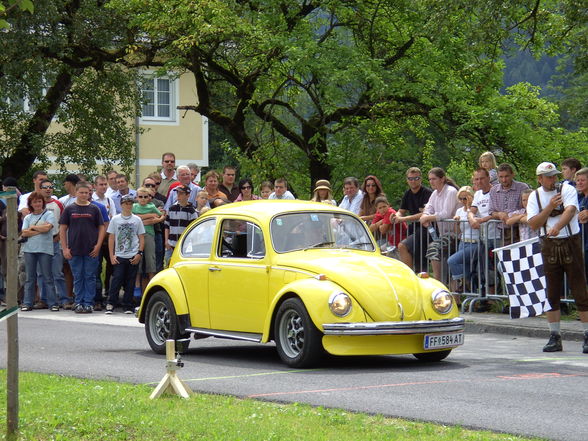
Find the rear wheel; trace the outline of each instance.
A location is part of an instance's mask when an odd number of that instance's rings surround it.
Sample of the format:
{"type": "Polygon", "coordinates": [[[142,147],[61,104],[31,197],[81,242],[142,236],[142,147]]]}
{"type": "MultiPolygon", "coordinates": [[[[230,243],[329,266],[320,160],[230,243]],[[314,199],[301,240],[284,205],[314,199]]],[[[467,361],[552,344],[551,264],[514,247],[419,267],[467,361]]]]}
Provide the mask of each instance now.
{"type": "Polygon", "coordinates": [[[417,353],[413,354],[418,360],[428,362],[438,362],[446,358],[451,352],[451,350],[446,350],[444,351],[433,352],[421,353],[417,353]]]}
{"type": "Polygon", "coordinates": [[[280,306],[277,313],[274,325],[275,340],[278,353],[283,362],[289,366],[298,368],[303,367],[308,367],[316,363],[324,353],[321,341],[322,337],[321,333],[314,325],[301,300],[296,298],[291,298],[283,302],[280,306]]]}
{"type": "Polygon", "coordinates": [[[146,336],[150,346],[155,353],[161,354],[165,354],[166,350],[166,340],[171,339],[176,340],[186,336],[180,331],[177,315],[173,303],[168,294],[164,291],[157,291],[149,300],[147,307],[145,319],[145,328],[146,336]]]}

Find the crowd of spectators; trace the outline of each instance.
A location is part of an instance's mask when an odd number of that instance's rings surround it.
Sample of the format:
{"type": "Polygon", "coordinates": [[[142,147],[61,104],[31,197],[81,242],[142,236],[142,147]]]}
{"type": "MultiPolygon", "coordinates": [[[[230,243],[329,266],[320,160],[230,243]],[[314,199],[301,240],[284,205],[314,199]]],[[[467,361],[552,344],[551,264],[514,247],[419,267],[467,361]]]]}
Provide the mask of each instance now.
{"type": "MultiPolygon", "coordinates": [[[[181,234],[190,223],[205,211],[223,204],[260,199],[296,199],[284,178],[263,182],[256,188],[250,177],[237,180],[237,167],[227,165],[220,174],[214,170],[207,171],[199,185],[200,168],[193,163],[176,167],[176,157],[171,151],[162,155],[161,170],[150,174],[134,189],[130,188],[128,177],[115,171],[94,178],[90,184],[83,176],[72,174],[66,176],[62,184],[65,195],[58,199],[53,193],[55,187],[44,170],[33,173],[33,192],[20,195],[18,209],[22,225],[19,267],[19,300],[23,311],[38,309],[73,309],[77,314],[103,310],[110,315],[119,308],[126,313],[132,312],[149,280],[166,266],[181,234]]],[[[431,269],[435,278],[451,283],[452,290],[459,292],[475,278],[476,266],[485,265],[490,251],[499,243],[507,244],[537,235],[526,222],[526,205],[532,191],[527,184],[516,181],[513,168],[508,164],[497,165],[493,153],[485,152],[479,157],[479,167],[473,171],[471,182],[460,188],[439,166],[428,170],[427,177],[431,188],[424,186],[421,169],[410,167],[405,174],[407,188],[397,209],[391,206],[378,177],[367,175],[360,186],[357,177],[346,177],[342,183],[344,196],[339,206],[355,213],[367,223],[384,251],[419,272],[431,269]]],[[[580,209],[579,222],[584,225],[588,223],[588,171],[576,159],[568,159],[561,164],[567,183],[577,187],[580,209]]],[[[311,200],[337,206],[329,180],[321,179],[316,182],[311,200]]],[[[6,276],[5,239],[5,205],[0,201],[0,255],[2,278],[6,276]]],[[[4,188],[17,186],[12,178],[3,181],[4,188]]],[[[4,300],[3,286],[0,284],[0,300],[4,300]]]]}

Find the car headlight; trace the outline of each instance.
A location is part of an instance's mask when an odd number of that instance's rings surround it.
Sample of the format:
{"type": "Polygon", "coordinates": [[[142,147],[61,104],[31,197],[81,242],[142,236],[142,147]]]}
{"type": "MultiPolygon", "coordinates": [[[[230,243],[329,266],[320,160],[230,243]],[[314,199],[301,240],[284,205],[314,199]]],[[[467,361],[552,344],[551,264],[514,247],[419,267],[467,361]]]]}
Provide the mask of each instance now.
{"type": "Polygon", "coordinates": [[[434,308],[438,313],[442,314],[446,314],[450,312],[453,306],[453,299],[451,295],[448,291],[439,289],[433,292],[432,297],[432,304],[434,308]]]}
{"type": "Polygon", "coordinates": [[[342,292],[335,292],[330,295],[328,303],[331,311],[334,315],[339,317],[343,317],[349,314],[352,308],[352,302],[350,297],[346,294],[342,292]]]}

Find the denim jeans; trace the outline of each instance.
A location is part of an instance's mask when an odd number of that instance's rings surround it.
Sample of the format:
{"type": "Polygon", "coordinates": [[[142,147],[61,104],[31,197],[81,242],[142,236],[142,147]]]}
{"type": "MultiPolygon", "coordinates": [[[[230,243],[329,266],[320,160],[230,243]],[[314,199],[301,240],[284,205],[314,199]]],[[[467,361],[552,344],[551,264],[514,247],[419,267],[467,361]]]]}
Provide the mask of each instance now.
{"type": "Polygon", "coordinates": [[[35,289],[37,281],[37,266],[40,266],[44,281],[47,293],[47,304],[49,307],[58,305],[55,289],[51,266],[52,255],[44,253],[31,253],[25,252],[24,255],[26,276],[25,289],[23,304],[27,306],[32,306],[35,298],[35,289]]]}
{"type": "Polygon", "coordinates": [[[133,294],[136,276],[140,265],[132,265],[130,262],[131,259],[116,257],[119,263],[112,266],[113,270],[112,278],[110,284],[108,299],[108,303],[114,306],[118,306],[119,292],[121,287],[124,287],[124,292],[122,305],[125,310],[132,310],[134,306],[133,298],[133,294]]]}
{"type": "MultiPolygon", "coordinates": [[[[59,242],[54,242],[54,253],[51,262],[52,272],[58,304],[62,305],[70,302],[71,301],[67,295],[67,291],[63,271],[63,256],[59,242]]],[[[38,266],[37,275],[37,279],[41,292],[41,301],[47,304],[47,289],[40,266],[38,266]]]]}
{"type": "Polygon", "coordinates": [[[75,299],[75,303],[85,306],[93,306],[96,287],[96,268],[98,264],[98,257],[82,256],[72,256],[72,259],[69,260],[69,264],[73,275],[75,299]]]}
{"type": "Polygon", "coordinates": [[[453,280],[461,279],[462,277],[466,280],[470,280],[474,269],[477,263],[478,242],[462,242],[459,243],[457,251],[449,257],[448,262],[449,269],[453,280]]]}

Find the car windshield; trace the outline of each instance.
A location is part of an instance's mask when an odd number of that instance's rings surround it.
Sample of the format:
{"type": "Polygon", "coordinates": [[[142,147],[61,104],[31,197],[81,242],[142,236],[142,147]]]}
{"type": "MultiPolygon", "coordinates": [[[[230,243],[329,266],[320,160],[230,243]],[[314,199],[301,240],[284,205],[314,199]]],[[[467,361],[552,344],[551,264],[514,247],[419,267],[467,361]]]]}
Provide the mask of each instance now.
{"type": "Polygon", "coordinates": [[[271,227],[271,238],[274,248],[278,253],[315,248],[351,248],[360,250],[373,251],[374,247],[371,235],[362,221],[347,214],[327,212],[304,212],[279,215],[272,220],[271,227]]]}

